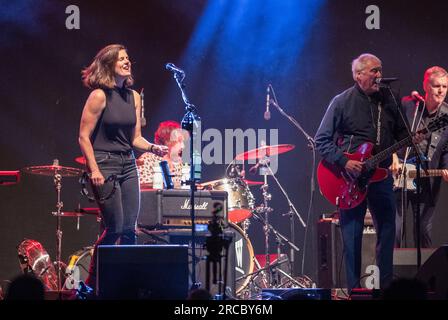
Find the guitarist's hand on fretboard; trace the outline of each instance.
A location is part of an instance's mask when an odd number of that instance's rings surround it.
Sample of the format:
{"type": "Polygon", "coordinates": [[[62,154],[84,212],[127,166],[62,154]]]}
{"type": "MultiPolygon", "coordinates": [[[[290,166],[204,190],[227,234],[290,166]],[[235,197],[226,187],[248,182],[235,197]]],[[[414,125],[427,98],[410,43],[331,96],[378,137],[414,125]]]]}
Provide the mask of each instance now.
{"type": "Polygon", "coordinates": [[[448,182],[448,169],[444,169],[442,172],[442,176],[445,182],[448,182]]]}
{"type": "Polygon", "coordinates": [[[424,134],[426,133],[416,133],[413,137],[412,141],[414,142],[412,143],[418,144],[424,140],[429,134],[428,133],[424,134]]]}
{"type": "Polygon", "coordinates": [[[389,169],[394,177],[397,177],[401,172],[403,167],[401,162],[396,153],[395,152],[392,156],[393,160],[391,165],[390,165],[389,169]]]}

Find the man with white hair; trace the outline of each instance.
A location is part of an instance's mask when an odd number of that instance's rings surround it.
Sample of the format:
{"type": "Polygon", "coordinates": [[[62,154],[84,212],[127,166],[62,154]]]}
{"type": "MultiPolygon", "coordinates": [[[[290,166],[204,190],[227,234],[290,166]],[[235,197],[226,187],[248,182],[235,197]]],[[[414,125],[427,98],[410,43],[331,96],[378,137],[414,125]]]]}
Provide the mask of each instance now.
{"type": "MultiPolygon", "coordinates": [[[[392,96],[389,90],[379,86],[377,79],[382,77],[382,64],[379,58],[366,52],[352,61],[352,72],[355,85],[333,98],[329,105],[315,137],[317,150],[326,161],[339,167],[349,176],[354,179],[360,175],[363,168],[363,162],[348,159],[344,152],[352,153],[356,151],[359,146],[366,142],[374,143],[374,154],[386,149],[398,141],[408,137],[408,132],[398,109],[402,107],[395,102],[400,100],[392,96]]],[[[344,247],[344,254],[347,278],[347,288],[352,289],[360,286],[362,241],[364,225],[364,218],[368,207],[371,213],[377,234],[376,259],[380,274],[380,287],[385,288],[391,282],[393,274],[393,252],[395,236],[395,202],[392,185],[393,180],[390,174],[385,180],[369,184],[366,198],[361,204],[351,209],[340,209],[339,215],[344,247]]],[[[392,164],[392,155],[381,163],[378,167],[387,168],[392,164]]]]}

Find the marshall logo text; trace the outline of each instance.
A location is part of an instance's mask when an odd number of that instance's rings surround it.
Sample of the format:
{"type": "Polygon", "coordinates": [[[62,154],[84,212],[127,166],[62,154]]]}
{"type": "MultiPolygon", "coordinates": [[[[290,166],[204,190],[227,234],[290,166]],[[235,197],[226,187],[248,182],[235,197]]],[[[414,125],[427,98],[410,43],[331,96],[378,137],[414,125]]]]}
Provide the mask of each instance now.
{"type": "MultiPolygon", "coordinates": [[[[207,210],[208,205],[209,203],[205,201],[201,204],[196,203],[194,207],[195,209],[196,210],[207,210]]],[[[181,207],[181,209],[186,210],[190,210],[191,208],[190,199],[186,199],[184,203],[181,207]]]]}

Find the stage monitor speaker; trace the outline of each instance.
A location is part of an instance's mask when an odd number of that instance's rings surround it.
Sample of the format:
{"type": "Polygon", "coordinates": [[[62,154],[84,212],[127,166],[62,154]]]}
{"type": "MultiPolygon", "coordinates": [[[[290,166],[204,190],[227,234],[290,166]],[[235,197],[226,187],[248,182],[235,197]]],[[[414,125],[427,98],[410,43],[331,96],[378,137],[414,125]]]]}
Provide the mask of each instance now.
{"type": "MultiPolygon", "coordinates": [[[[415,277],[417,273],[417,253],[416,248],[394,248],[393,265],[393,279],[406,278],[411,279],[415,277]]],[[[435,248],[421,248],[421,261],[422,265],[426,262],[429,257],[435,252],[435,248]]]]}
{"type": "MultiPolygon", "coordinates": [[[[246,274],[250,272],[250,264],[253,256],[249,253],[247,240],[241,234],[231,230],[224,230],[224,235],[234,240],[230,246],[229,251],[227,274],[227,294],[235,295],[238,289],[244,285],[246,278],[239,281],[235,281],[236,275],[241,276],[241,273],[246,274]],[[239,250],[241,267],[236,266],[237,259],[237,248],[242,248],[239,250]]],[[[160,244],[167,243],[181,245],[188,245],[189,251],[188,269],[191,275],[192,265],[191,256],[191,231],[182,229],[172,229],[170,230],[151,231],[147,233],[141,232],[138,233],[137,242],[141,244],[155,243],[160,244]]],[[[196,232],[196,251],[196,281],[200,283],[201,288],[205,288],[207,276],[206,278],[207,259],[208,251],[204,248],[209,232],[196,232]]],[[[210,292],[213,296],[219,293],[219,286],[212,284],[212,279],[210,279],[210,292]]]]}
{"type": "Polygon", "coordinates": [[[270,288],[268,289],[262,289],[262,299],[265,300],[331,300],[331,289],[311,288],[270,288]]]}
{"type": "MultiPolygon", "coordinates": [[[[237,289],[240,283],[236,283],[235,276],[236,278],[236,249],[238,241],[242,241],[240,236],[231,230],[227,230],[223,233],[226,238],[233,240],[229,248],[227,268],[227,275],[226,284],[227,290],[225,294],[235,296],[237,289]]],[[[206,274],[207,258],[208,252],[205,247],[208,234],[209,233],[199,232],[196,235],[195,244],[196,242],[195,253],[197,258],[196,269],[196,281],[201,284],[201,288],[206,288],[206,283],[207,279],[206,274]]],[[[169,243],[183,245],[188,245],[189,249],[189,256],[192,257],[191,252],[191,231],[172,230],[168,235],[169,243]]],[[[216,284],[212,283],[213,279],[212,270],[212,264],[210,264],[210,294],[214,296],[220,293],[218,279],[216,284]]],[[[189,262],[189,269],[191,274],[192,261],[190,257],[189,262]]],[[[222,257],[222,264],[226,260],[222,257]]],[[[222,277],[224,277],[224,271],[222,271],[222,277]]],[[[216,277],[219,277],[219,273],[217,273],[216,277]]],[[[240,253],[245,255],[245,252],[240,253]]],[[[224,263],[221,267],[224,268],[224,263]]]]}
{"type": "Polygon", "coordinates": [[[188,294],[189,283],[188,272],[188,247],[181,245],[124,245],[120,246],[112,245],[98,246],[97,290],[97,294],[100,299],[128,299],[137,300],[141,299],[160,300],[173,300],[185,299],[188,294]]]}
{"type": "Polygon", "coordinates": [[[448,299],[448,245],[444,245],[436,250],[421,267],[416,276],[416,279],[426,284],[428,291],[430,299],[444,300],[448,299]]]}
{"type": "MultiPolygon", "coordinates": [[[[341,231],[339,225],[330,219],[321,219],[318,223],[317,229],[318,239],[318,287],[323,288],[347,288],[346,276],[342,237],[341,231]]],[[[365,287],[366,270],[367,266],[376,264],[375,252],[376,240],[376,233],[372,226],[365,226],[363,231],[362,252],[361,279],[361,286],[365,287]]]]}

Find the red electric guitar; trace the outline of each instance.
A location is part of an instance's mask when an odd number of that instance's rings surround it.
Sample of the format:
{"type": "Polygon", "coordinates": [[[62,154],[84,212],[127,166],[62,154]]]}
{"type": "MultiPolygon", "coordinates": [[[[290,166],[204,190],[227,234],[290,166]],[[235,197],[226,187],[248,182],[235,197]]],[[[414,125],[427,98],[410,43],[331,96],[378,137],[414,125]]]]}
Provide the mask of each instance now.
{"type": "MultiPolygon", "coordinates": [[[[367,142],[362,144],[355,153],[344,153],[349,160],[356,160],[364,163],[362,172],[360,176],[353,181],[345,170],[336,164],[332,164],[323,159],[319,164],[317,170],[317,177],[320,190],[323,196],[331,203],[342,209],[352,209],[362,203],[366,196],[369,184],[383,180],[388,176],[388,170],[383,168],[378,168],[379,163],[391,156],[395,152],[404,147],[410,145],[412,141],[411,137],[407,137],[379,153],[372,156],[373,143],[367,142]]],[[[444,114],[428,124],[427,128],[423,129],[417,132],[427,134],[427,133],[443,129],[448,125],[448,114],[444,114]]]]}

